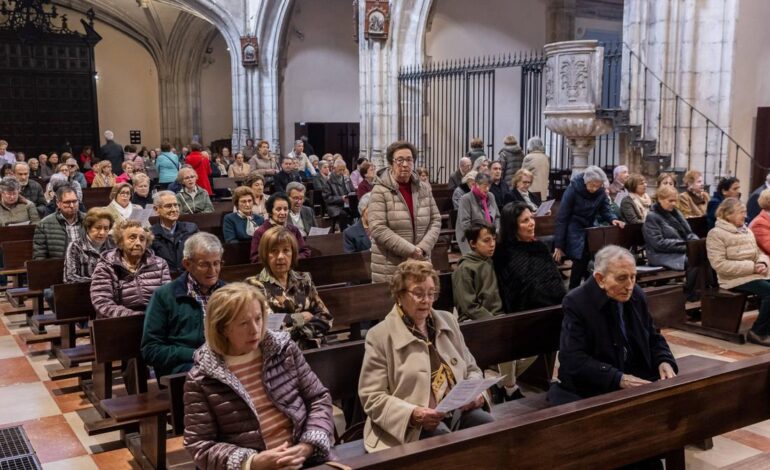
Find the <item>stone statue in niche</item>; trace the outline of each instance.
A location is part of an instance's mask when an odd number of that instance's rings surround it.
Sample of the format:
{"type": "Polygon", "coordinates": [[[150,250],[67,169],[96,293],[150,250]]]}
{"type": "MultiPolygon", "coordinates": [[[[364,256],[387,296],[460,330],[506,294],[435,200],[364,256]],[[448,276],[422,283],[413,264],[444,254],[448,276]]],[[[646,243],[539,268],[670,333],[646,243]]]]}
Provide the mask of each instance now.
{"type": "Polygon", "coordinates": [[[258,66],[259,61],[257,39],[254,37],[241,37],[242,57],[242,63],[244,67],[253,67],[258,66]]]}
{"type": "Polygon", "coordinates": [[[366,5],[365,30],[364,30],[366,39],[378,39],[387,40],[388,36],[390,15],[389,14],[390,5],[387,1],[375,0],[367,0],[366,5]]]}
{"type": "Polygon", "coordinates": [[[586,60],[583,58],[573,56],[563,61],[560,68],[560,74],[562,90],[566,92],[566,96],[569,102],[576,102],[580,98],[586,99],[588,72],[588,66],[586,60]]]}

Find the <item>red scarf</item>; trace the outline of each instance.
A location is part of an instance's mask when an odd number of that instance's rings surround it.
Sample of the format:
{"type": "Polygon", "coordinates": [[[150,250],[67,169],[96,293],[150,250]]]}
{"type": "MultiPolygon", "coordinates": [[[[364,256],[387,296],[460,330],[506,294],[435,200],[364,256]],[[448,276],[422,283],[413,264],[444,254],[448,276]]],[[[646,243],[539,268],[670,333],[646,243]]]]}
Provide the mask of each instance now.
{"type": "Polygon", "coordinates": [[[473,194],[480,200],[484,213],[485,218],[488,223],[492,224],[492,219],[489,211],[488,204],[488,193],[482,193],[478,186],[474,186],[472,190],[473,194]]]}

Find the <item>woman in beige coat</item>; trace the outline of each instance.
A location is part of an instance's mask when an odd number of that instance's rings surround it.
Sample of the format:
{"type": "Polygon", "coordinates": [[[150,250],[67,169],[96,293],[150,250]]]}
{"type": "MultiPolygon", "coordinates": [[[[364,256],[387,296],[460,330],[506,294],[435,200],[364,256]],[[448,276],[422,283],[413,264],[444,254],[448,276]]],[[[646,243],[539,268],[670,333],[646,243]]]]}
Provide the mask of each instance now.
{"type": "Polygon", "coordinates": [[[690,170],[684,176],[683,180],[686,185],[687,189],[679,195],[677,206],[678,210],[687,218],[706,216],[707,206],[710,198],[707,192],[703,190],[703,176],[698,170],[690,170]]]}
{"type": "Polygon", "coordinates": [[[417,151],[409,142],[399,141],[388,146],[386,157],[389,167],[379,171],[372,191],[368,214],[372,244],[372,282],[387,282],[398,264],[409,258],[421,260],[429,259],[432,249],[438,238],[441,226],[441,217],[434,199],[430,185],[421,181],[414,172],[414,160],[417,151]]]}
{"type": "Polygon", "coordinates": [[[413,441],[491,422],[493,417],[481,407],[489,407],[486,399],[482,394],[466,405],[447,414],[436,411],[436,407],[457,383],[463,380],[482,378],[482,372],[465,344],[456,318],[449,312],[433,310],[432,305],[438,290],[438,275],[429,262],[409,260],[398,266],[391,280],[390,289],[397,303],[384,320],[368,331],[358,391],[367,418],[364,430],[364,441],[367,452],[378,451],[413,441]]]}
{"type": "Polygon", "coordinates": [[[744,226],[747,211],[746,206],[736,198],[727,198],[721,203],[716,212],[717,221],[714,228],[709,231],[707,238],[707,252],[709,261],[717,274],[720,287],[751,295],[757,295],[761,302],[757,319],[747,334],[747,341],[770,347],[770,280],[768,280],[768,268],[770,260],[758,247],[753,233],[744,226]]]}
{"type": "Polygon", "coordinates": [[[530,192],[536,192],[540,193],[540,198],[544,201],[548,199],[548,194],[550,167],[550,157],[545,154],[545,148],[542,139],[538,136],[534,136],[527,141],[527,155],[523,158],[522,168],[529,170],[533,175],[533,181],[529,189],[530,192]]]}

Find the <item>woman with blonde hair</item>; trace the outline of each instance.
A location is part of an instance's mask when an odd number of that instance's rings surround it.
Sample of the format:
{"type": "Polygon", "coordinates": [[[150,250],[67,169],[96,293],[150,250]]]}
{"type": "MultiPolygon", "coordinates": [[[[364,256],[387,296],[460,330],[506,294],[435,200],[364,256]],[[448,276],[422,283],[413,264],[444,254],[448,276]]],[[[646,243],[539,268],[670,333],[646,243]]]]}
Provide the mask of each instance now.
{"type": "Polygon", "coordinates": [[[111,214],[115,223],[118,223],[129,219],[132,213],[136,210],[140,210],[143,208],[136,204],[132,204],[131,200],[133,196],[133,188],[131,184],[125,182],[114,185],[110,192],[110,204],[105,207],[111,214]]]}
{"type": "Polygon", "coordinates": [[[106,187],[113,187],[116,183],[116,177],[113,172],[111,163],[107,160],[102,160],[93,166],[94,174],[94,179],[92,185],[93,188],[106,187]]]}
{"type": "Polygon", "coordinates": [[[204,319],[206,343],[194,354],[194,364],[188,375],[184,388],[185,420],[184,445],[200,468],[226,468],[241,469],[264,468],[299,468],[321,464],[328,459],[334,430],[331,396],[306,362],[302,353],[286,332],[269,330],[267,326],[269,310],[264,297],[257,289],[245,283],[234,283],[220,288],[210,297],[204,319]]]}
{"type": "Polygon", "coordinates": [[[679,195],[678,200],[677,207],[682,214],[687,218],[705,216],[707,211],[707,206],[710,198],[707,192],[703,190],[703,176],[698,170],[690,170],[684,176],[683,180],[686,186],[686,190],[679,195]]]}

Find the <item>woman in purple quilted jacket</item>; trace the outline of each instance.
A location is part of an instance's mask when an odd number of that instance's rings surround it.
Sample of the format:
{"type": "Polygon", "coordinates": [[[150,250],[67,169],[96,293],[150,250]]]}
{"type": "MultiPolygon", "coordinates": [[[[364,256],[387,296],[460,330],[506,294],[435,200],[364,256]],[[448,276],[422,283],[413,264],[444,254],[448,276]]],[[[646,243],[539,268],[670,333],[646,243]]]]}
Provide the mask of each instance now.
{"type": "Polygon", "coordinates": [[[155,255],[150,248],[153,236],[149,230],[142,227],[141,222],[134,220],[127,220],[114,226],[112,236],[117,248],[104,252],[95,267],[92,276],[91,292],[92,302],[98,318],[108,318],[135,315],[144,312],[154,291],[159,287],[171,281],[169,268],[165,260],[155,255]]]}
{"type": "Polygon", "coordinates": [[[188,375],[184,388],[185,423],[184,444],[199,469],[296,469],[325,462],[328,458],[333,436],[332,405],[330,394],[307,364],[300,350],[287,332],[267,330],[267,317],[270,313],[265,299],[256,288],[245,283],[233,283],[218,289],[209,299],[205,321],[206,343],[194,354],[194,365],[188,375]]]}

